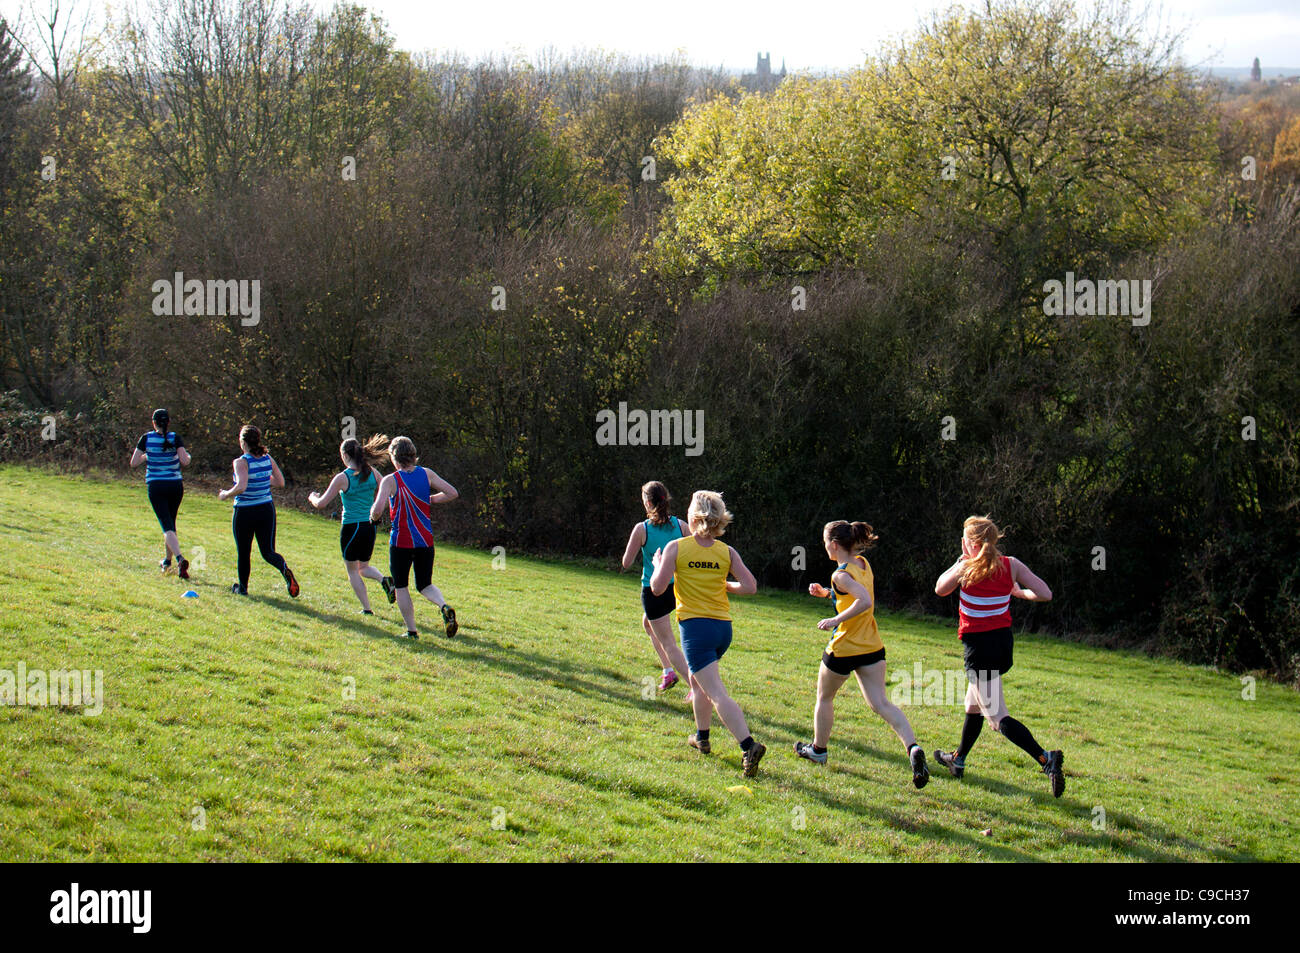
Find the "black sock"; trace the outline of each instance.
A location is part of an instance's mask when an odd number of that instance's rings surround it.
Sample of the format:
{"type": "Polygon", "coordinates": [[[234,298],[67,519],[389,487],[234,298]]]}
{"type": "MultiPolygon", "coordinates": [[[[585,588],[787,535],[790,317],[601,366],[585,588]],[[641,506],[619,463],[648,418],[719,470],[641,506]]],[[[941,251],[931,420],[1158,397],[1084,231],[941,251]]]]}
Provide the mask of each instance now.
{"type": "Polygon", "coordinates": [[[981,732],[985,719],[982,714],[967,712],[959,745],[955,756],[962,759],[973,747],[981,732]]]}
{"type": "Polygon", "coordinates": [[[1041,764],[1041,759],[1045,754],[1044,750],[1036,741],[1027,727],[1012,717],[1006,716],[1001,719],[1000,730],[1005,737],[1024,750],[1037,762],[1041,764]]]}
{"type": "Polygon", "coordinates": [[[709,739],[710,729],[697,729],[697,739],[701,741],[705,741],[709,739]]]}
{"type": "Polygon", "coordinates": [[[754,744],[752,736],[748,736],[738,744],[743,752],[747,752],[754,744]]]}
{"type": "Polygon", "coordinates": [[[814,753],[819,754],[826,753],[828,749],[825,747],[819,747],[814,744],[813,749],[814,753]]]}

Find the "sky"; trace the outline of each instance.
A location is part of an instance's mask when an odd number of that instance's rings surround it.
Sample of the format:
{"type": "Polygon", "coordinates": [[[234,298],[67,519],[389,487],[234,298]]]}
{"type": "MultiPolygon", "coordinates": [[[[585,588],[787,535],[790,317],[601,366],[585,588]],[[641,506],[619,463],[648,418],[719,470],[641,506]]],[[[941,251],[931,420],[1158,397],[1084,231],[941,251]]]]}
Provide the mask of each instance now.
{"type": "MultiPolygon", "coordinates": [[[[856,66],[886,38],[908,32],[923,17],[949,0],[693,0],[485,0],[447,3],[442,0],[361,0],[362,4],[386,19],[401,48],[412,51],[457,50],[474,57],[487,52],[532,54],[550,45],[563,53],[578,48],[599,48],[636,55],[665,55],[681,49],[694,64],[752,71],[757,52],[771,52],[774,70],[784,61],[790,70],[837,70],[856,66]]],[[[1300,0],[1167,0],[1160,9],[1167,24],[1188,31],[1183,51],[1187,62],[1211,66],[1248,67],[1257,55],[1268,76],[1270,67],[1300,67],[1300,0]]],[[[313,6],[327,11],[333,0],[311,0],[313,6]]]]}

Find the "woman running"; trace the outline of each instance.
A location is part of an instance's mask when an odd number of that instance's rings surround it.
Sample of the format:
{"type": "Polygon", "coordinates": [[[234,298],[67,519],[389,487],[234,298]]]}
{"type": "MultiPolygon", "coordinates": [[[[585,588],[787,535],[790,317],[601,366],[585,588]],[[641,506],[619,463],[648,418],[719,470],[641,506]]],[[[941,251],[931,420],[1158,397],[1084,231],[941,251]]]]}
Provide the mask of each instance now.
{"type": "Polygon", "coordinates": [[[713,708],[742,748],[743,775],[753,777],[767,748],[751,737],[742,709],[729,695],[719,675],[718,662],[733,640],[728,594],[755,594],[757,582],[736,551],[718,540],[733,518],[718,492],[698,490],[692,497],[687,519],[691,535],[670,541],[653,555],[654,570],[649,584],[654,595],[663,595],[673,579],[681,642],[690,677],[696,731],[688,737],[688,743],[705,755],[711,752],[709,735],[713,708]],[[727,581],[730,573],[736,581],[727,581]]]}
{"type": "MultiPolygon", "coordinates": [[[[675,601],[674,588],[671,580],[662,595],[654,595],[649,586],[654,567],[653,555],[673,540],[689,535],[689,529],[684,521],[671,516],[669,512],[670,496],[664,484],[658,481],[649,481],[641,489],[642,501],[647,518],[633,527],[622,560],[622,569],[630,569],[639,551],[642,563],[642,584],[641,599],[643,610],[642,624],[661,662],[663,675],[657,689],[662,694],[680,681],[677,670],[687,673],[686,661],[673,634],[670,617],[675,601]]],[[[692,701],[689,693],[685,701],[692,701]]]]}
{"type": "Polygon", "coordinates": [[[430,504],[450,502],[458,497],[458,491],[430,469],[417,466],[419,460],[415,446],[409,437],[399,436],[390,443],[388,449],[395,471],[381,479],[375,501],[370,510],[370,519],[378,522],[387,506],[391,521],[389,554],[390,564],[390,581],[386,588],[399,607],[410,638],[417,639],[414,609],[408,587],[413,567],[416,591],[439,607],[448,639],[459,631],[455,612],[432,581],[435,552],[430,511],[430,504]]]}
{"type": "Polygon", "coordinates": [[[963,555],[936,581],[935,594],[945,596],[960,588],[959,615],[959,636],[964,646],[964,665],[969,684],[966,694],[966,715],[959,746],[954,752],[935,751],[935,758],[959,779],[964,773],[965,760],[981,732],[984,721],[1030,755],[1050,779],[1053,796],[1060,797],[1065,787],[1062,750],[1044,751],[1024,724],[1007,714],[1001,676],[1012,667],[1013,642],[1009,601],[1014,597],[1041,603],[1052,600],[1051,588],[1016,558],[1003,555],[997,545],[1003,535],[990,518],[973,516],[965,519],[961,543],[963,555]]]}
{"type": "Polygon", "coordinates": [[[234,497],[234,511],[232,519],[232,531],[236,542],[238,563],[238,581],[231,586],[232,593],[247,596],[247,586],[251,568],[251,547],[255,538],[263,559],[277,569],[283,576],[290,597],[298,597],[299,584],[283,558],[275,550],[276,528],[276,512],[270,489],[284,487],[285,480],[278,466],[263,446],[261,431],[253,425],[246,425],[240,430],[239,441],[243,454],[233,461],[234,485],[217,493],[220,499],[225,500],[234,497]]]}
{"type": "Polygon", "coordinates": [[[342,499],[340,547],[350,583],[362,606],[362,615],[373,615],[364,579],[378,580],[391,601],[394,597],[391,581],[368,563],[372,556],[376,537],[375,527],[369,514],[377,494],[378,478],[373,467],[387,459],[383,449],[389,438],[383,434],[372,436],[364,445],[352,437],[342,442],[339,455],[346,469],[334,476],[325,493],[311,492],[308,499],[317,510],[323,510],[337,497],[342,499]]]}
{"type": "Polygon", "coordinates": [[[886,689],[885,650],[874,614],[874,577],[869,563],[861,554],[879,539],[868,523],[837,520],[824,525],[824,546],[828,557],[838,565],[831,577],[832,591],[812,582],[808,593],[819,598],[832,597],[837,613],[818,622],[818,629],[834,632],[823,654],[817,684],[817,698],[814,710],[814,735],[812,743],[795,742],[796,755],[822,765],[828,761],[828,744],[833,722],[833,699],[851,674],[855,676],[868,706],[891,726],[907,750],[914,786],[922,789],[930,778],[924,754],[903,711],[889,699],[886,689]]]}
{"type": "Polygon", "coordinates": [[[188,579],[188,561],[182,556],[176,531],[176,518],[184,493],[181,467],[190,465],[191,458],[179,435],[168,430],[169,414],[166,409],[160,408],[153,411],[152,420],[153,429],[140,437],[130,460],[130,467],[135,468],[146,462],[146,482],[148,498],[164,535],[165,554],[158,567],[165,575],[171,571],[173,556],[176,560],[178,573],[180,579],[188,579]]]}

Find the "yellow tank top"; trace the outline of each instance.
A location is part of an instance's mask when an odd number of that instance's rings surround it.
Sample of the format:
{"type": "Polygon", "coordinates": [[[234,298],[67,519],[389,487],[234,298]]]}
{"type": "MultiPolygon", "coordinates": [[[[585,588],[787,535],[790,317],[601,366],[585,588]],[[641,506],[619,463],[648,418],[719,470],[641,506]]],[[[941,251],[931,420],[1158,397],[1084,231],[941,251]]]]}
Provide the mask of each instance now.
{"type": "MultiPolygon", "coordinates": [[[[832,656],[841,657],[871,653],[883,649],[883,644],[874,615],[874,577],[869,564],[863,556],[851,560],[841,568],[865,588],[872,601],[872,606],[863,612],[840,623],[833,633],[825,651],[832,656]],[[860,558],[862,565],[857,564],[860,558]]],[[[845,611],[855,602],[855,596],[835,590],[836,614],[845,611]]]]}
{"type": "Polygon", "coordinates": [[[728,545],[716,540],[708,547],[701,546],[692,535],[677,540],[674,588],[678,619],[703,618],[730,620],[728,593],[725,586],[731,563],[731,552],[728,545]]]}

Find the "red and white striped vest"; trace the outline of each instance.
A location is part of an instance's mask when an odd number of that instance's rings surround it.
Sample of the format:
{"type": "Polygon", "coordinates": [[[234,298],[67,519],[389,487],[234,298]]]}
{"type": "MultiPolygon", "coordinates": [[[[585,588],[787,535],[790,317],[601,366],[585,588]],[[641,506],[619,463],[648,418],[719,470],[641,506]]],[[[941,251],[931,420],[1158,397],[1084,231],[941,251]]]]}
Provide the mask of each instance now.
{"type": "Polygon", "coordinates": [[[1014,585],[1008,556],[1000,556],[1001,567],[990,576],[970,587],[961,589],[959,600],[959,639],[968,633],[988,631],[1011,626],[1010,594],[1014,585]]]}

